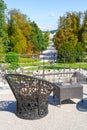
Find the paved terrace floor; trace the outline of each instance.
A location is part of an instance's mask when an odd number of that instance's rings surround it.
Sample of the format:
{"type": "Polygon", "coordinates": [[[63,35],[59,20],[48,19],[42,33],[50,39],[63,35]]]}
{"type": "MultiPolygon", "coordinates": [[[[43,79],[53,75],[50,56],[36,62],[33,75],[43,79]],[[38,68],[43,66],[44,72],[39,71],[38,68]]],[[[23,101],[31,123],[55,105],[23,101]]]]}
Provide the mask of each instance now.
{"type": "Polygon", "coordinates": [[[7,89],[0,90],[0,130],[87,130],[87,85],[85,84],[84,83],[83,92],[84,101],[83,105],[82,103],[79,99],[75,99],[71,100],[63,101],[61,106],[60,106],[53,101],[52,95],[50,96],[49,101],[49,105],[48,109],[49,111],[48,115],[43,118],[36,120],[27,120],[18,118],[15,113],[16,109],[16,101],[10,89],[6,85],[7,89]]]}

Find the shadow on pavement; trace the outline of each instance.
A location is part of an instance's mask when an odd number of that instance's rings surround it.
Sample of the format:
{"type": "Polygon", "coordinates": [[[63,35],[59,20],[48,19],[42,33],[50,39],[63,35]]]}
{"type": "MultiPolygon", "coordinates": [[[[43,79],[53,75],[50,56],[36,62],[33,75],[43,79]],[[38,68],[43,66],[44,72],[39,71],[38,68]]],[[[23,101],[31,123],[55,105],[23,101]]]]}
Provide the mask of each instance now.
{"type": "Polygon", "coordinates": [[[82,100],[78,102],[76,106],[77,110],[84,112],[87,112],[87,98],[84,98],[82,103],[82,100]]]}
{"type": "MultiPolygon", "coordinates": [[[[53,96],[50,96],[49,99],[49,104],[54,105],[54,106],[59,105],[58,100],[58,98],[57,97],[53,98],[53,96]]],[[[75,102],[69,99],[67,99],[63,101],[62,100],[61,105],[64,104],[75,104],[75,102]]]]}
{"type": "Polygon", "coordinates": [[[16,101],[0,101],[0,111],[6,111],[14,113],[16,113],[16,101]]]}

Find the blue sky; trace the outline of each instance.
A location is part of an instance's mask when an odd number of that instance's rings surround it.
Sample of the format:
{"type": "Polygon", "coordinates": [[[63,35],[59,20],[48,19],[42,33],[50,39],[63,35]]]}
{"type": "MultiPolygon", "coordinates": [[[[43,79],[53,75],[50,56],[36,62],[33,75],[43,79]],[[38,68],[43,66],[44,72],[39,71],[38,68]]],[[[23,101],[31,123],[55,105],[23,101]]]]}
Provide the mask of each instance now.
{"type": "Polygon", "coordinates": [[[23,14],[26,14],[31,21],[35,21],[37,25],[38,25],[41,30],[48,30],[57,29],[58,24],[58,20],[60,16],[62,16],[66,14],[66,12],[71,12],[75,11],[77,12],[81,11],[83,12],[87,10],[87,0],[4,0],[4,1],[7,5],[8,10],[13,9],[15,8],[20,10],[23,14]]]}

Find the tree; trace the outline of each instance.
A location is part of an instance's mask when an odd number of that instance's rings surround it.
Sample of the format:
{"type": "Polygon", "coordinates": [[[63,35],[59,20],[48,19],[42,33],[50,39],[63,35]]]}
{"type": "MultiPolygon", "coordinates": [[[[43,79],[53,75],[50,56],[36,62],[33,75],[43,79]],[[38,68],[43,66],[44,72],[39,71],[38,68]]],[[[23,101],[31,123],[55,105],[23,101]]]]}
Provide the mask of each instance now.
{"type": "MultiPolygon", "coordinates": [[[[84,48],[84,43],[82,41],[82,36],[84,37],[86,36],[84,36],[82,34],[82,28],[80,23],[81,19],[81,17],[82,13],[80,11],[79,13],[73,12],[71,13],[67,12],[65,16],[61,17],[60,18],[59,23],[59,27],[55,35],[54,36],[54,43],[59,53],[62,53],[62,56],[60,57],[65,57],[65,54],[66,56],[69,52],[69,54],[71,58],[71,60],[69,57],[67,58],[69,62],[76,61],[78,60],[78,62],[80,58],[79,57],[81,56],[78,56],[80,55],[76,56],[77,52],[81,52],[79,53],[83,54],[84,48]],[[80,36],[80,40],[79,38],[80,36]],[[71,56],[70,54],[71,52],[71,56]]],[[[87,35],[86,37],[87,38],[87,35]]]]}
{"type": "Polygon", "coordinates": [[[27,16],[19,12],[21,11],[14,9],[12,10],[10,10],[9,13],[10,17],[8,19],[8,34],[10,42],[9,45],[9,51],[14,51],[20,53],[20,54],[27,53],[26,51],[30,51],[28,49],[29,44],[28,46],[29,40],[28,40],[31,30],[31,26],[29,22],[29,20],[27,20],[27,16]]]}
{"type": "Polygon", "coordinates": [[[50,32],[48,31],[47,30],[44,34],[44,36],[46,47],[49,45],[50,36],[50,32]]]}
{"type": "Polygon", "coordinates": [[[3,0],[0,0],[0,44],[3,44],[1,45],[0,46],[2,46],[2,49],[4,46],[4,50],[7,50],[8,46],[8,42],[9,42],[6,28],[5,14],[5,10],[7,9],[6,5],[3,0]]]}
{"type": "Polygon", "coordinates": [[[35,53],[40,52],[45,49],[46,49],[47,46],[46,45],[45,39],[43,33],[42,35],[42,31],[38,28],[37,24],[33,21],[34,22],[31,22],[32,29],[29,39],[30,37],[30,40],[33,46],[33,52],[35,53]]]}
{"type": "Polygon", "coordinates": [[[15,30],[13,34],[10,38],[11,44],[11,51],[18,52],[16,53],[22,54],[26,53],[27,43],[26,45],[26,40],[23,34],[22,34],[20,29],[19,28],[15,28],[15,30]]]}
{"type": "Polygon", "coordinates": [[[86,52],[87,50],[87,11],[85,11],[83,17],[82,32],[82,39],[83,47],[85,50],[86,52]]]}
{"type": "Polygon", "coordinates": [[[74,62],[81,61],[81,59],[83,56],[83,49],[81,43],[77,43],[74,41],[75,42],[72,41],[68,41],[70,42],[65,42],[62,44],[60,49],[58,53],[59,53],[60,57],[59,56],[59,60],[64,61],[65,60],[67,62],[74,62]]]}

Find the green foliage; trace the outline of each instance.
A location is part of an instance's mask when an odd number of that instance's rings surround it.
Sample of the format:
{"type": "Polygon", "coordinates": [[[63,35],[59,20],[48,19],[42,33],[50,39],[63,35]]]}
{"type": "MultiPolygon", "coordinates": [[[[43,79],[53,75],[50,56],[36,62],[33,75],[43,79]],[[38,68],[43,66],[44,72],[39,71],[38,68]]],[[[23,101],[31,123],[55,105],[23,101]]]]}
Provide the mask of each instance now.
{"type": "Polygon", "coordinates": [[[66,16],[60,17],[59,24],[59,26],[58,31],[57,31],[55,36],[54,37],[54,42],[58,50],[60,49],[62,44],[65,42],[74,41],[74,42],[78,42],[78,29],[80,25],[80,23],[78,21],[78,14],[74,13],[68,13],[70,12],[66,13],[66,16]]]}
{"type": "Polygon", "coordinates": [[[5,61],[9,63],[18,63],[19,60],[18,55],[17,53],[13,52],[8,52],[5,57],[5,61]]]}
{"type": "Polygon", "coordinates": [[[20,57],[19,62],[22,63],[31,63],[32,65],[33,62],[37,62],[39,60],[37,58],[33,58],[32,56],[30,57],[20,57]]]}
{"type": "Polygon", "coordinates": [[[27,19],[26,15],[23,14],[18,11],[20,10],[12,9],[14,10],[10,10],[9,13],[10,17],[7,19],[9,19],[8,22],[8,34],[10,42],[9,43],[9,51],[14,51],[20,54],[22,54],[26,53],[27,46],[29,34],[30,34],[31,28],[29,21],[27,19]]]}
{"type": "Polygon", "coordinates": [[[0,45],[0,62],[3,61],[4,57],[3,59],[3,54],[5,53],[4,46],[1,42],[0,45]]]}
{"type": "MultiPolygon", "coordinates": [[[[8,18],[5,14],[5,10],[7,9],[6,5],[3,0],[0,0],[0,53],[3,53],[13,51],[17,52],[19,54],[39,53],[44,50],[46,49],[49,44],[49,33],[48,31],[43,34],[35,22],[31,22],[27,16],[28,15],[23,14],[18,10],[17,9],[13,9],[8,12],[8,18]],[[6,18],[8,19],[5,19],[6,18]]],[[[63,53],[63,56],[66,52],[67,53],[71,56],[68,56],[67,60],[71,62],[74,61],[80,61],[80,59],[81,59],[79,55],[75,56],[78,51],[80,55],[81,53],[83,58],[84,57],[83,52],[87,51],[87,11],[83,12],[85,13],[79,12],[67,12],[62,18],[62,15],[59,19],[58,26],[58,30],[57,28],[56,33],[53,40],[57,50],[58,50],[59,53],[63,53]],[[72,56],[72,58],[71,59],[68,57],[72,56]],[[70,53],[71,51],[71,55],[70,53]],[[75,55],[74,53],[75,51],[75,55]]],[[[62,55],[61,57],[63,57],[62,55]]]]}
{"type": "Polygon", "coordinates": [[[17,69],[19,66],[19,62],[18,64],[19,60],[19,57],[17,53],[15,52],[8,52],[5,57],[5,60],[8,64],[9,62],[9,64],[6,69],[10,72],[12,72],[12,71],[17,69]]]}
{"type": "Polygon", "coordinates": [[[10,38],[11,43],[10,41],[11,49],[11,51],[18,52],[16,53],[22,54],[26,52],[27,44],[26,45],[26,40],[23,34],[22,34],[20,29],[16,28],[15,32],[14,32],[10,38]]]}
{"type": "Polygon", "coordinates": [[[9,41],[7,33],[7,29],[5,17],[6,17],[5,14],[5,10],[7,9],[6,5],[3,0],[0,0],[0,42],[3,44],[5,52],[8,48],[8,43],[9,41]]]}
{"type": "Polygon", "coordinates": [[[4,46],[1,42],[0,44],[0,54],[4,54],[5,53],[4,46]]]}
{"type": "Polygon", "coordinates": [[[50,36],[50,32],[48,31],[44,33],[44,36],[46,48],[49,44],[50,36]]]}
{"type": "Polygon", "coordinates": [[[40,52],[45,49],[46,49],[47,46],[45,40],[44,35],[43,35],[41,30],[39,29],[35,22],[31,22],[32,30],[30,36],[30,40],[33,45],[33,52],[40,52]]]}
{"type": "Polygon", "coordinates": [[[61,46],[60,50],[59,51],[59,55],[58,53],[59,57],[59,61],[68,62],[72,62],[73,63],[74,62],[81,61],[82,58],[83,60],[83,55],[84,57],[83,52],[83,51],[82,47],[80,43],[75,43],[75,41],[71,41],[67,42],[64,42],[61,46]]]}
{"type": "Polygon", "coordinates": [[[20,54],[30,53],[34,53],[41,52],[41,51],[46,49],[48,45],[48,35],[47,31],[45,35],[43,35],[41,30],[40,30],[35,22],[30,22],[32,21],[27,20],[27,16],[23,14],[20,12],[18,11],[20,10],[13,9],[15,10],[10,10],[9,13],[10,17],[7,19],[9,19],[8,22],[8,30],[9,42],[10,40],[9,45],[9,51],[14,51],[20,54]]]}
{"type": "Polygon", "coordinates": [[[73,13],[67,12],[65,16],[61,17],[60,16],[59,23],[59,27],[55,35],[54,36],[53,40],[56,47],[56,48],[60,54],[61,60],[65,59],[66,61],[73,62],[81,61],[81,58],[84,58],[84,53],[86,49],[87,33],[87,12],[84,13],[83,21],[82,25],[80,22],[82,19],[82,13],[80,12],[76,13],[78,12],[71,12],[73,13]],[[67,58],[64,58],[65,57],[67,58]]]}
{"type": "Polygon", "coordinates": [[[4,31],[5,19],[5,12],[4,14],[6,7],[6,6],[3,0],[0,0],[0,37],[3,37],[4,35],[4,31]]]}
{"type": "Polygon", "coordinates": [[[11,71],[16,70],[19,66],[20,65],[16,62],[11,62],[11,63],[7,69],[7,70],[11,72],[11,71]]]}

